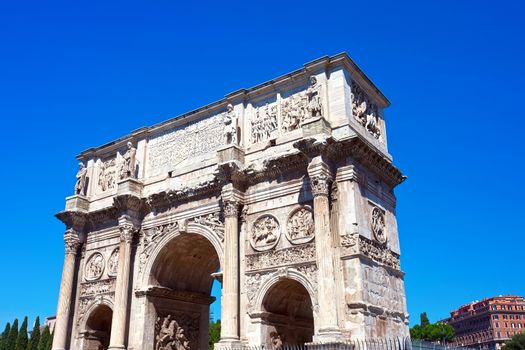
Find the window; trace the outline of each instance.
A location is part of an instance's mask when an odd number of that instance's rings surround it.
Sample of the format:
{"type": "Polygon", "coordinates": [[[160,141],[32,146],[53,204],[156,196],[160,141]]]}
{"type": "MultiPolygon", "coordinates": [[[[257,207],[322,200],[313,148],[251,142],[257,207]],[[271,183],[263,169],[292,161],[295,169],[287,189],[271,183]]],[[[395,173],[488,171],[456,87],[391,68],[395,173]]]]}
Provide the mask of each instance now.
{"type": "Polygon", "coordinates": [[[509,315],[509,319],[512,319],[510,320],[514,319],[514,315],[510,314],[512,315],[509,315]]]}
{"type": "Polygon", "coordinates": [[[515,328],[515,324],[513,322],[511,325],[512,328],[515,328]]]}
{"type": "Polygon", "coordinates": [[[522,324],[520,323],[518,323],[518,328],[522,328],[522,324]]]}
{"type": "Polygon", "coordinates": [[[505,313],[503,316],[503,319],[507,319],[507,315],[505,313]]]}
{"type": "Polygon", "coordinates": [[[492,305],[491,308],[492,310],[496,310],[496,305],[492,305]]]}
{"type": "Polygon", "coordinates": [[[493,315],[493,319],[496,320],[498,320],[498,315],[493,315]]]}

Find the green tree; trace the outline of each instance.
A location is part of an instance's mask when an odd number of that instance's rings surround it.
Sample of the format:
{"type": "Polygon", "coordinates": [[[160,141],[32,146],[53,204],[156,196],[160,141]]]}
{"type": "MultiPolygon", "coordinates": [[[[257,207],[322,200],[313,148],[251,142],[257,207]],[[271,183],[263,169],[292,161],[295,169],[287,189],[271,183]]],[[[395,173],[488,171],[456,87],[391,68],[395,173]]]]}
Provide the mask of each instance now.
{"type": "Polygon", "coordinates": [[[52,349],[52,345],[54,336],[54,331],[53,331],[50,336],[46,345],[46,350],[50,350],[52,349]]]}
{"type": "Polygon", "coordinates": [[[5,346],[5,350],[15,350],[16,343],[18,336],[18,318],[17,320],[16,318],[11,327],[9,335],[5,346]]]}
{"type": "Polygon", "coordinates": [[[15,347],[15,350],[26,350],[28,343],[28,333],[27,328],[28,320],[27,316],[26,316],[23,321],[19,331],[15,347]]]}
{"type": "Polygon", "coordinates": [[[0,350],[5,350],[6,348],[7,340],[9,336],[11,327],[9,321],[6,325],[4,330],[0,338],[0,350]]]}
{"type": "Polygon", "coordinates": [[[209,342],[208,346],[209,350],[213,350],[214,348],[214,344],[218,342],[220,339],[221,326],[221,322],[222,321],[218,320],[214,322],[212,320],[209,325],[209,342]]]}
{"type": "Polygon", "coordinates": [[[40,338],[40,320],[38,316],[37,317],[34,324],[33,329],[31,332],[29,341],[27,346],[27,350],[38,350],[38,346],[40,338]]]}
{"type": "Polygon", "coordinates": [[[49,339],[51,339],[51,336],[50,331],[48,326],[46,325],[43,330],[40,338],[38,346],[38,350],[47,350],[48,342],[49,344],[49,339]]]}
{"type": "Polygon", "coordinates": [[[430,324],[429,320],[427,316],[426,312],[424,312],[420,314],[420,326],[423,327],[424,327],[430,324]]]}
{"type": "Polygon", "coordinates": [[[419,325],[415,325],[414,327],[410,328],[410,335],[412,339],[422,339],[423,337],[422,331],[422,327],[419,325]]]}
{"type": "Polygon", "coordinates": [[[508,342],[506,342],[502,348],[502,350],[525,350],[525,334],[517,334],[512,337],[508,342]]]}

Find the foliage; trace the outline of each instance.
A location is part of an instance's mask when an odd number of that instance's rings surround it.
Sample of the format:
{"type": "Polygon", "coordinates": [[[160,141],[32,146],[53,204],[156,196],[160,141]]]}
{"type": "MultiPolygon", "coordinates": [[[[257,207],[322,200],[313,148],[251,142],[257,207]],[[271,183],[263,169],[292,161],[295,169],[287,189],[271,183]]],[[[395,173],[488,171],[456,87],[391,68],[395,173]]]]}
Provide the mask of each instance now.
{"type": "Polygon", "coordinates": [[[426,313],[421,313],[421,325],[416,325],[410,329],[410,335],[412,339],[417,339],[429,341],[434,342],[449,342],[454,339],[455,333],[454,329],[451,325],[444,323],[436,322],[438,323],[431,324],[428,319],[426,313]]]}
{"type": "Polygon", "coordinates": [[[424,312],[420,314],[420,326],[422,327],[426,327],[424,326],[430,325],[429,319],[428,318],[426,312],[424,312]]]}
{"type": "Polygon", "coordinates": [[[6,325],[4,330],[0,337],[0,350],[5,350],[6,348],[7,340],[9,336],[10,330],[11,327],[9,321],[6,325]]]}
{"type": "Polygon", "coordinates": [[[525,350],[525,334],[517,334],[512,337],[508,342],[506,342],[502,348],[502,350],[525,350]]]}
{"type": "Polygon", "coordinates": [[[37,317],[34,324],[33,329],[31,332],[29,342],[27,346],[27,350],[38,350],[38,346],[40,338],[40,321],[39,317],[37,317]]]}
{"type": "Polygon", "coordinates": [[[5,346],[5,350],[15,350],[15,348],[18,336],[18,318],[17,320],[16,318],[11,327],[9,335],[5,346]]]}
{"type": "Polygon", "coordinates": [[[218,342],[220,340],[221,326],[221,322],[222,321],[218,320],[214,322],[212,320],[209,325],[209,338],[208,336],[209,341],[208,346],[209,350],[213,350],[214,348],[214,344],[218,342]]]}
{"type": "Polygon", "coordinates": [[[51,348],[49,347],[48,349],[48,344],[52,338],[50,332],[49,327],[46,325],[43,330],[40,338],[38,346],[38,350],[47,350],[51,348]]]}
{"type": "Polygon", "coordinates": [[[15,350],[26,350],[28,343],[28,333],[27,328],[28,320],[27,316],[26,316],[23,321],[19,331],[18,336],[16,341],[15,350]]]}

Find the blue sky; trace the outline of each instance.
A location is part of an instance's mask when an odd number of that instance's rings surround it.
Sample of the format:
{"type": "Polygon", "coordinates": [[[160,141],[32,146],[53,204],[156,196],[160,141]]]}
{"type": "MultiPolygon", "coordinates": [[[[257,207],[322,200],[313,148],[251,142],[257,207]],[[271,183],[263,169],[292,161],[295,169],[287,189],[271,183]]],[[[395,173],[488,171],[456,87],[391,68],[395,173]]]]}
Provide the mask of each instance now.
{"type": "Polygon", "coordinates": [[[2,186],[0,263],[4,283],[0,291],[0,326],[16,317],[54,315],[63,261],[63,225],[52,216],[64,208],[64,198],[72,193],[77,165],[74,157],[83,149],[103,144],[140,127],[150,125],[214,101],[235,90],[254,85],[301,67],[305,63],[321,56],[347,51],[393,103],[386,113],[390,149],[396,164],[409,178],[397,188],[398,218],[409,314],[416,323],[420,312],[427,311],[432,322],[447,316],[450,310],[469,301],[500,294],[525,294],[524,263],[525,236],[523,116],[525,44],[524,7],[520,1],[497,1],[422,1],[240,2],[197,2],[182,4],[172,1],[78,1],[58,2],[4,1],[0,2],[0,114],[2,122],[0,182],[2,186]]]}

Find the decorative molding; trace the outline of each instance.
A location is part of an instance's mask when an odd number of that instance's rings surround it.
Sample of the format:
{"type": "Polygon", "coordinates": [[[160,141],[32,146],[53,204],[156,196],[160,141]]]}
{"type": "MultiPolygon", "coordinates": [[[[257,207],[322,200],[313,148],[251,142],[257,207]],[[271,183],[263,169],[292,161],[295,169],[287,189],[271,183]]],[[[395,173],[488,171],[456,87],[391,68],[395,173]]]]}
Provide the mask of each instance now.
{"type": "Polygon", "coordinates": [[[224,223],[221,219],[219,212],[215,212],[207,215],[203,215],[192,219],[194,223],[200,224],[209,228],[220,238],[221,242],[224,242],[224,223]]]}
{"type": "Polygon", "coordinates": [[[227,200],[224,203],[223,209],[225,218],[226,217],[238,217],[239,213],[240,204],[236,201],[227,200]]]}
{"type": "Polygon", "coordinates": [[[384,245],[355,233],[342,236],[341,240],[342,250],[342,258],[348,258],[355,255],[361,255],[379,264],[387,266],[399,271],[400,269],[400,262],[399,255],[393,252],[384,245]]]}
{"type": "Polygon", "coordinates": [[[178,223],[174,222],[170,223],[164,224],[143,231],[141,244],[142,250],[139,257],[139,272],[143,272],[144,267],[156,245],[160,239],[166,235],[167,233],[178,229],[178,223]]]}
{"type": "Polygon", "coordinates": [[[275,102],[271,104],[267,102],[263,107],[261,106],[255,107],[254,113],[251,119],[251,143],[255,144],[266,140],[270,139],[277,130],[278,132],[278,116],[277,105],[275,102]]]}
{"type": "Polygon", "coordinates": [[[65,253],[66,255],[71,254],[76,255],[78,252],[79,248],[81,244],[78,236],[74,230],[67,230],[65,234],[64,235],[65,249],[65,253]]]}
{"type": "Polygon", "coordinates": [[[330,178],[325,174],[321,173],[313,176],[310,178],[310,182],[312,193],[314,197],[321,196],[328,196],[331,182],[330,178]]]}
{"type": "Polygon", "coordinates": [[[114,285],[115,279],[106,279],[104,280],[88,282],[85,282],[80,285],[80,297],[84,297],[94,295],[98,295],[103,294],[110,293],[114,292],[114,285]]]}
{"type": "Polygon", "coordinates": [[[288,218],[287,225],[286,236],[289,241],[294,244],[300,244],[309,242],[314,239],[314,233],[315,229],[314,224],[314,218],[313,213],[311,207],[307,206],[301,206],[301,207],[294,209],[290,214],[288,218]]]}
{"type": "Polygon", "coordinates": [[[127,243],[131,243],[136,233],[139,231],[133,224],[129,223],[124,223],[119,225],[121,242],[122,241],[123,241],[127,243]]]}
{"type": "Polygon", "coordinates": [[[109,258],[108,257],[107,268],[107,272],[108,276],[116,276],[118,271],[119,252],[119,248],[117,246],[112,252],[109,258]]]}
{"type": "Polygon", "coordinates": [[[257,251],[265,251],[274,248],[277,244],[279,240],[281,233],[281,228],[279,223],[277,219],[273,215],[267,214],[263,214],[256,219],[253,223],[251,228],[250,243],[253,249],[257,251]]]}
{"type": "Polygon", "coordinates": [[[105,263],[103,255],[99,252],[94,252],[87,260],[84,269],[84,277],[86,281],[92,281],[100,279],[104,271],[105,263]]]}
{"type": "Polygon", "coordinates": [[[384,244],[387,242],[385,215],[383,210],[376,206],[373,206],[371,211],[370,218],[370,223],[371,229],[376,239],[379,243],[384,244]]]}
{"type": "Polygon", "coordinates": [[[248,255],[246,257],[246,267],[248,271],[260,270],[277,267],[285,265],[292,265],[315,261],[315,243],[308,243],[279,250],[273,250],[261,253],[248,255]]]}

